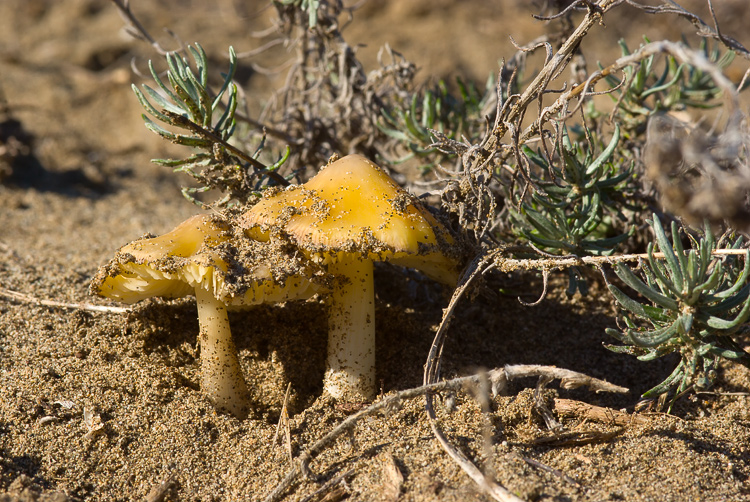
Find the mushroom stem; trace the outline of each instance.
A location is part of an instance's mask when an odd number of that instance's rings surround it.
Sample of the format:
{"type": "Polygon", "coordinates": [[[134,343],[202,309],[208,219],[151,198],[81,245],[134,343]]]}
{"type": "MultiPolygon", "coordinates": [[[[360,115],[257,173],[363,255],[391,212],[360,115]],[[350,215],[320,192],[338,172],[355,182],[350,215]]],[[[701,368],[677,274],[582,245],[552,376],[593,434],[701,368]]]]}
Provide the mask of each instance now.
{"type": "Polygon", "coordinates": [[[372,399],[375,393],[375,318],[373,272],[373,260],[356,258],[343,259],[330,265],[329,271],[343,279],[334,289],[329,314],[329,328],[327,369],[324,382],[324,389],[335,398],[352,402],[372,399]]]}
{"type": "Polygon", "coordinates": [[[232,339],[226,308],[223,302],[215,298],[211,291],[201,288],[196,288],[195,293],[197,301],[198,315],[200,325],[201,375],[201,388],[216,407],[230,413],[238,418],[244,418],[248,411],[248,391],[241,369],[237,355],[237,351],[232,339]]]}

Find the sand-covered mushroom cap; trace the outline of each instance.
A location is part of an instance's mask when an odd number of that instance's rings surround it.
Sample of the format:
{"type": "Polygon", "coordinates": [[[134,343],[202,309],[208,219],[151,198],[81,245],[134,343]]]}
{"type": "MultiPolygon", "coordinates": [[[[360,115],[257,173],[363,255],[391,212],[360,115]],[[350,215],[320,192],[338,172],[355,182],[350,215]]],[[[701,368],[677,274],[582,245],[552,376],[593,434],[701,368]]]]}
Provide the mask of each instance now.
{"type": "Polygon", "coordinates": [[[159,236],[147,236],[123,246],[109,263],[100,269],[91,284],[91,290],[98,295],[130,304],[152,297],[177,298],[194,294],[195,287],[215,290],[215,270],[227,271],[227,264],[213,250],[230,238],[226,223],[206,215],[196,215],[183,222],[171,231],[159,236]]]}
{"type": "Polygon", "coordinates": [[[306,252],[326,262],[337,261],[342,255],[357,253],[376,261],[386,261],[420,270],[431,278],[447,284],[455,284],[458,276],[458,262],[455,257],[454,239],[445,228],[415,197],[403,190],[384,170],[361,155],[350,155],[329,164],[304,185],[297,185],[269,194],[241,217],[240,224],[251,238],[265,241],[275,229],[283,228],[306,252]]]}
{"type": "Polygon", "coordinates": [[[173,230],[160,236],[139,239],[121,248],[107,265],[101,268],[92,282],[91,289],[96,294],[131,304],[154,296],[170,298],[195,295],[200,326],[201,368],[201,388],[214,405],[239,417],[244,417],[248,410],[248,392],[231,334],[227,313],[227,305],[239,307],[309,298],[321,287],[319,281],[314,281],[316,266],[301,256],[286,255],[283,248],[270,242],[253,241],[242,234],[234,235],[229,224],[218,216],[198,215],[188,219],[173,230]]]}
{"type": "Polygon", "coordinates": [[[373,398],[375,393],[375,305],[373,278],[373,261],[386,261],[420,270],[428,276],[443,283],[454,285],[458,277],[457,245],[448,231],[418,200],[403,189],[379,167],[360,155],[350,155],[331,163],[305,184],[265,194],[263,199],[240,217],[239,225],[252,240],[290,241],[314,261],[325,264],[328,272],[337,279],[331,286],[327,367],[324,385],[324,390],[335,398],[351,401],[373,398]]]}
{"type": "Polygon", "coordinates": [[[99,270],[92,282],[91,289],[95,294],[130,304],[152,297],[177,298],[193,295],[197,287],[213,292],[214,296],[230,306],[241,308],[264,303],[275,303],[312,297],[320,288],[321,273],[318,267],[299,256],[286,255],[281,247],[272,243],[252,240],[234,235],[228,222],[222,218],[210,215],[196,215],[188,219],[169,232],[159,236],[147,236],[121,247],[110,262],[99,270]]]}

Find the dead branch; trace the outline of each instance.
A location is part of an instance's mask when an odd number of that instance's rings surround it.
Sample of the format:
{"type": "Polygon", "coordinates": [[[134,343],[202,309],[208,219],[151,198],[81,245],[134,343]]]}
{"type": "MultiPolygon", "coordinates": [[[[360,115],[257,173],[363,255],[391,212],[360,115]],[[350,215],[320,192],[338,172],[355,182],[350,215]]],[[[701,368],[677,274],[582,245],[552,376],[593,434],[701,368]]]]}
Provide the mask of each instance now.
{"type": "Polygon", "coordinates": [[[744,58],[750,60],[750,52],[737,40],[722,33],[716,18],[712,0],[707,0],[708,5],[711,13],[715,28],[711,28],[708,24],[695,14],[687,10],[673,1],[655,6],[641,4],[632,0],[626,0],[627,4],[650,14],[668,14],[677,15],[683,17],[692,23],[696,30],[697,35],[706,38],[714,39],[719,41],[729,49],[735,52],[744,58]]]}
{"type": "MultiPolygon", "coordinates": [[[[509,365],[502,368],[497,368],[483,374],[477,374],[429,384],[397,392],[387,396],[366,408],[348,417],[337,426],[299,455],[288,473],[270,494],[265,497],[265,502],[273,502],[281,500],[288,489],[301,477],[309,472],[309,463],[327,447],[343,434],[353,429],[357,422],[366,417],[385,411],[397,408],[403,400],[424,396],[431,396],[436,393],[460,390],[467,387],[478,387],[482,378],[488,378],[494,394],[499,391],[511,380],[524,377],[544,375],[561,380],[562,388],[573,388],[584,385],[597,392],[609,392],[626,393],[628,389],[579,373],[551,366],[531,365],[509,365]]],[[[521,500],[516,498],[500,499],[501,500],[521,500]]]]}
{"type": "Polygon", "coordinates": [[[581,42],[591,28],[602,19],[603,14],[620,2],[617,0],[602,0],[597,4],[592,4],[594,8],[590,8],[587,14],[576,29],[553,56],[549,60],[510,109],[505,117],[498,117],[494,130],[482,146],[485,150],[494,151],[498,142],[508,132],[508,125],[519,119],[526,109],[547,87],[553,76],[558,74],[564,69],[573,53],[579,46],[581,42]]]}
{"type": "Polygon", "coordinates": [[[101,306],[82,302],[72,303],[62,302],[37,298],[26,294],[10,290],[4,288],[0,288],[0,296],[12,301],[24,303],[29,303],[52,308],[62,308],[89,311],[93,312],[116,313],[126,313],[133,310],[128,307],[101,306]]]}
{"type": "MultiPolygon", "coordinates": [[[[448,328],[457,304],[476,278],[497,266],[496,260],[500,253],[499,249],[477,257],[465,271],[452,297],[448,307],[444,311],[443,318],[434,339],[426,362],[423,382],[426,386],[435,385],[439,378],[440,370],[440,360],[448,328]]],[[[517,502],[521,500],[509,491],[491,480],[462,453],[452,445],[438,424],[433,404],[433,392],[427,392],[425,396],[427,413],[431,428],[442,448],[483,491],[494,499],[501,502],[517,502]]],[[[489,375],[493,393],[500,391],[507,381],[502,378],[513,379],[522,376],[543,376],[553,379],[560,379],[562,387],[567,389],[589,384],[587,378],[578,373],[563,369],[539,366],[516,365],[507,367],[501,375],[491,371],[489,375]]],[[[624,388],[607,384],[607,387],[598,387],[598,391],[627,392],[624,388]]]]}
{"type": "MultiPolygon", "coordinates": [[[[494,267],[491,253],[476,258],[464,273],[454,293],[447,309],[445,309],[442,321],[433,341],[426,364],[423,382],[427,385],[431,384],[439,379],[440,367],[440,361],[448,327],[452,318],[456,306],[473,281],[480,275],[494,267]]],[[[425,395],[425,405],[430,426],[437,440],[443,449],[480,488],[494,499],[503,502],[523,502],[519,498],[489,478],[458,450],[448,440],[437,423],[435,411],[433,407],[433,394],[429,393],[425,395]]]]}
{"type": "MultiPolygon", "coordinates": [[[[611,265],[618,263],[646,260],[650,258],[648,254],[629,254],[605,256],[570,256],[551,258],[527,259],[515,259],[503,257],[500,252],[493,253],[494,265],[497,269],[504,273],[520,270],[545,270],[549,271],[584,265],[599,267],[606,264],[611,265]]],[[[744,249],[717,249],[712,252],[712,256],[747,256],[748,250],[744,249]]],[[[665,256],[663,252],[653,252],[651,257],[664,260],[665,256]]]]}
{"type": "MultiPolygon", "coordinates": [[[[731,113],[740,108],[739,101],[738,88],[727,78],[716,64],[712,63],[700,52],[691,49],[682,44],[668,41],[658,41],[646,44],[631,54],[618,58],[615,62],[603,69],[591,74],[586,81],[561,94],[557,100],[541,112],[539,118],[525,129],[518,139],[523,143],[538,133],[542,124],[547,118],[560,112],[574,98],[580,96],[579,105],[583,102],[584,97],[590,95],[589,90],[600,80],[629,66],[638,64],[650,56],[661,53],[669,54],[682,63],[686,63],[710,75],[714,81],[724,92],[731,105],[731,113]]],[[[569,112],[573,113],[577,108],[569,112]]]]}
{"type": "Polygon", "coordinates": [[[159,54],[164,55],[170,52],[162,47],[149,33],[142,24],[132,12],[130,8],[130,4],[129,0],[111,0],[117,8],[118,12],[125,22],[127,23],[126,30],[128,34],[137,39],[148,42],[159,54]]]}
{"type": "Polygon", "coordinates": [[[555,398],[554,403],[554,411],[560,415],[566,417],[573,417],[589,421],[593,421],[608,424],[622,426],[634,424],[644,424],[649,422],[648,418],[642,415],[636,414],[632,414],[617,410],[593,405],[580,401],[568,399],[555,398]]]}

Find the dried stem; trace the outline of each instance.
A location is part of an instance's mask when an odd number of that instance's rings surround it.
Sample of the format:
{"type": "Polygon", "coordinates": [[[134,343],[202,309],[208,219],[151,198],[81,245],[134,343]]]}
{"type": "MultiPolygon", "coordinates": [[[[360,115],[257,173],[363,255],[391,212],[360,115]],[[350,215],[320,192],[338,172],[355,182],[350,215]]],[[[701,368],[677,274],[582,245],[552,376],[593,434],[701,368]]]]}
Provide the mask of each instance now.
{"type": "MultiPolygon", "coordinates": [[[[522,259],[505,258],[498,252],[493,254],[495,267],[504,273],[520,270],[548,270],[563,269],[575,266],[588,265],[599,267],[606,264],[610,265],[618,263],[645,260],[649,258],[648,254],[629,254],[606,256],[568,256],[556,258],[522,259]]],[[[717,249],[712,252],[712,256],[743,256],[748,252],[744,249],[717,249]]],[[[653,252],[652,257],[658,259],[665,259],[665,254],[661,252],[653,252]]]]}
{"type": "Polygon", "coordinates": [[[533,100],[537,99],[544,91],[551,80],[566,66],[572,55],[588,32],[596,23],[601,22],[603,14],[615,5],[619,3],[618,0],[602,0],[597,4],[592,4],[587,14],[576,29],[568,38],[559,49],[548,61],[532,82],[531,82],[509,110],[506,116],[496,123],[492,134],[482,147],[488,151],[495,151],[500,138],[504,136],[508,130],[508,124],[512,123],[521,117],[533,100]]]}
{"type": "Polygon", "coordinates": [[[732,106],[732,111],[739,109],[739,101],[738,90],[722,72],[718,66],[710,62],[702,53],[690,49],[681,44],[668,41],[657,41],[645,45],[629,55],[619,58],[611,65],[590,75],[586,81],[574,87],[569,91],[562,94],[556,101],[541,112],[540,119],[528,127],[519,138],[522,143],[538,133],[541,126],[540,121],[561,111],[569,101],[580,95],[582,99],[578,101],[583,103],[583,97],[589,95],[589,90],[600,80],[625,68],[639,63],[650,56],[660,53],[666,53],[671,55],[680,62],[688,64],[711,75],[715,83],[724,91],[732,106]]]}
{"type": "MultiPolygon", "coordinates": [[[[580,373],[551,366],[533,365],[509,365],[502,368],[497,368],[482,374],[476,374],[421,386],[397,392],[348,417],[337,426],[299,455],[292,468],[271,493],[265,498],[265,502],[274,502],[282,499],[285,492],[304,474],[309,472],[309,463],[328,446],[343,434],[349,431],[363,418],[397,408],[403,400],[449,391],[457,391],[469,386],[478,388],[482,378],[488,378],[494,393],[502,389],[508,381],[519,378],[544,375],[556,379],[560,379],[562,387],[567,389],[582,386],[587,386],[597,392],[607,392],[626,393],[628,389],[580,373]]],[[[521,500],[516,498],[506,500],[521,500]]]]}
{"type": "Polygon", "coordinates": [[[715,14],[712,0],[707,0],[708,5],[715,25],[715,29],[711,28],[708,24],[695,14],[685,9],[672,0],[661,5],[655,6],[641,4],[632,0],[625,0],[627,4],[650,14],[665,14],[678,15],[687,19],[695,26],[698,35],[702,37],[718,40],[728,48],[746,59],[750,60],[750,52],[739,42],[733,38],[721,33],[715,14]]]}
{"type": "Polygon", "coordinates": [[[130,35],[137,39],[147,41],[160,55],[166,55],[169,51],[163,48],[149,33],[132,12],[130,8],[130,4],[129,0],[112,0],[121,16],[128,24],[126,29],[130,35]]]}
{"type": "Polygon", "coordinates": [[[127,313],[133,309],[126,307],[116,307],[96,305],[82,302],[72,303],[62,302],[37,298],[26,294],[10,290],[4,288],[0,288],[0,296],[12,301],[27,303],[53,308],[62,308],[89,311],[93,312],[116,313],[127,313]]]}

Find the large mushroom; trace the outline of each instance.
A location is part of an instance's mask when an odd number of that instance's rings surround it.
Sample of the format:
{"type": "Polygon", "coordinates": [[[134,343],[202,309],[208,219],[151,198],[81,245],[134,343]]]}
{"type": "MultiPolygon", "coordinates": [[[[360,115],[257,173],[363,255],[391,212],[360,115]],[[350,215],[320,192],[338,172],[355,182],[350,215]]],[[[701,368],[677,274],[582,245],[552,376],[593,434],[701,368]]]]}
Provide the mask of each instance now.
{"type": "Polygon", "coordinates": [[[239,224],[250,238],[263,241],[290,240],[314,261],[325,264],[329,273],[336,277],[331,295],[327,366],[324,389],[335,398],[350,401],[373,398],[375,392],[375,320],[373,270],[373,261],[385,261],[422,271],[425,275],[443,283],[455,285],[458,275],[458,262],[455,256],[455,242],[449,233],[416,198],[404,190],[378,166],[360,155],[350,155],[329,164],[305,184],[265,193],[263,199],[240,217],[239,224]]]}
{"type": "Polygon", "coordinates": [[[100,269],[92,282],[91,289],[96,294],[131,304],[150,297],[174,298],[195,295],[200,326],[201,388],[217,408],[241,418],[248,413],[248,392],[231,335],[226,306],[244,307],[264,303],[310,298],[319,288],[310,278],[315,274],[297,257],[284,255],[281,249],[271,249],[270,244],[250,240],[244,237],[237,241],[225,221],[215,216],[197,214],[164,235],[139,239],[121,248],[110,262],[100,269]]]}

